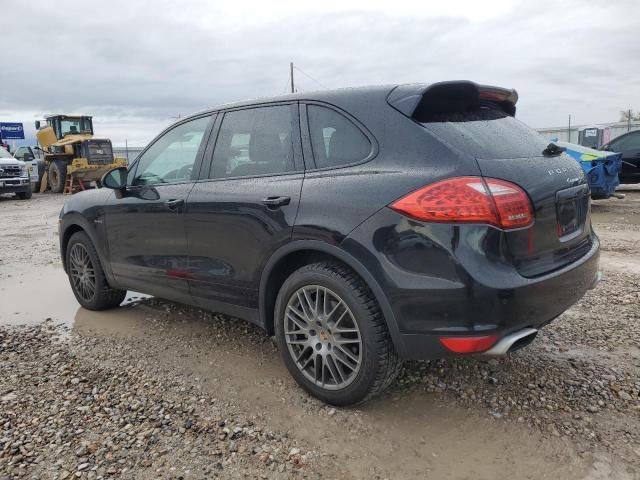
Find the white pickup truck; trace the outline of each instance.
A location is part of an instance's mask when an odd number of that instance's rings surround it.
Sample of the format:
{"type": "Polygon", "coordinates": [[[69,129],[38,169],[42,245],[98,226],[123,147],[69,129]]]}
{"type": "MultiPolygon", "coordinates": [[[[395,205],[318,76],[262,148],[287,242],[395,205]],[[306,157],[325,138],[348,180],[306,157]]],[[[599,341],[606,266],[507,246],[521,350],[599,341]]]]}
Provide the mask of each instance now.
{"type": "Polygon", "coordinates": [[[0,194],[10,193],[14,193],[21,199],[30,199],[32,195],[32,190],[30,174],[27,165],[22,161],[16,159],[4,148],[0,147],[0,194]]]}
{"type": "Polygon", "coordinates": [[[14,158],[24,162],[27,167],[31,180],[32,192],[39,192],[40,188],[40,184],[45,170],[45,164],[41,149],[39,147],[19,146],[13,153],[14,158]]]}

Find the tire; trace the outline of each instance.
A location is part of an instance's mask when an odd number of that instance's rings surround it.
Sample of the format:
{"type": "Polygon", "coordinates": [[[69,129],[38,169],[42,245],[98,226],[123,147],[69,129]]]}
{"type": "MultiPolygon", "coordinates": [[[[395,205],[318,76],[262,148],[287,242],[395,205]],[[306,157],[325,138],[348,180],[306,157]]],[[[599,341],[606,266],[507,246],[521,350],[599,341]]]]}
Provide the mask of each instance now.
{"type": "Polygon", "coordinates": [[[41,184],[39,180],[38,182],[31,183],[31,189],[32,193],[39,193],[40,188],[41,184]]]}
{"type": "Polygon", "coordinates": [[[20,192],[17,193],[17,195],[20,200],[24,200],[31,199],[32,197],[32,192],[30,188],[28,191],[20,192]]]}
{"type": "Polygon", "coordinates": [[[343,406],[364,402],[386,389],[395,379],[401,370],[402,364],[395,350],[383,316],[372,293],[362,279],[348,267],[332,262],[320,262],[304,266],[297,270],[283,283],[276,300],[275,313],[275,330],[277,343],[287,369],[303,389],[323,401],[332,405],[343,406]],[[319,313],[317,323],[307,321],[319,313]],[[304,301],[308,307],[309,316],[302,306],[304,301]],[[354,368],[356,361],[352,358],[357,358],[360,364],[354,368]],[[292,309],[305,315],[294,314],[292,309]],[[338,306],[341,300],[346,307],[338,306]],[[323,307],[318,306],[318,298],[323,307]],[[304,300],[305,294],[310,301],[304,300]],[[317,368],[316,361],[321,367],[317,368]]]}
{"type": "Polygon", "coordinates": [[[48,181],[50,188],[53,193],[62,193],[64,189],[66,179],[67,171],[67,162],[63,160],[55,160],[50,163],[49,167],[48,176],[48,181]]]}
{"type": "Polygon", "coordinates": [[[70,237],[65,254],[65,259],[69,280],[74,294],[79,303],[85,308],[91,310],[104,310],[114,308],[120,305],[126,296],[126,290],[114,289],[109,285],[100,262],[96,249],[85,232],[76,232],[70,237]],[[89,285],[93,278],[93,288],[89,285]],[[83,261],[86,266],[83,270],[83,261]]]}

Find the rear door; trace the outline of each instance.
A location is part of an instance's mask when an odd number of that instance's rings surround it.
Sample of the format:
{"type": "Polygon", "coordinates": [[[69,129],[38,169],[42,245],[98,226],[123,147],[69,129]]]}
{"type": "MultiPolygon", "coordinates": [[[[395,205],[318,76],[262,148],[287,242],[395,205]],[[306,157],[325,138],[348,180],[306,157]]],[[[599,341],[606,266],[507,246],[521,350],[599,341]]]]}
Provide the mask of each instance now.
{"type": "Polygon", "coordinates": [[[535,212],[535,223],[531,227],[505,233],[508,252],[516,267],[523,276],[532,277],[560,268],[585,254],[591,247],[592,235],[589,216],[590,208],[590,192],[583,171],[577,162],[564,154],[545,151],[548,144],[540,135],[500,109],[486,105],[479,108],[444,115],[432,122],[423,122],[423,126],[449,145],[465,154],[474,156],[483,176],[506,180],[521,186],[530,197],[535,212]]]}
{"type": "MultiPolygon", "coordinates": [[[[234,313],[224,306],[230,304],[250,309],[257,308],[259,280],[263,267],[273,252],[290,241],[298,207],[303,178],[298,111],[296,103],[288,104],[274,104],[228,111],[221,115],[206,154],[210,162],[187,199],[186,229],[190,252],[189,279],[192,294],[198,303],[208,308],[234,313]]],[[[243,315],[250,319],[256,319],[243,311],[243,315]]]]}

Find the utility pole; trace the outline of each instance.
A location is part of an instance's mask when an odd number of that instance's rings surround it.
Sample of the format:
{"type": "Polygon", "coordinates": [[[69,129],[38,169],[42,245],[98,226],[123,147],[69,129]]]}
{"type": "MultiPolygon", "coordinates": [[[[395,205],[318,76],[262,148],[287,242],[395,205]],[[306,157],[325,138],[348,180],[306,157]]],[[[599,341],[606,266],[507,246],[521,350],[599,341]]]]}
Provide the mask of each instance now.
{"type": "Polygon", "coordinates": [[[290,77],[291,93],[295,93],[294,82],[294,74],[293,70],[294,66],[293,62],[290,62],[290,77]]]}
{"type": "Polygon", "coordinates": [[[571,114],[569,114],[568,121],[568,143],[571,143],[571,114]]]}
{"type": "Polygon", "coordinates": [[[632,111],[633,110],[629,109],[628,114],[628,131],[630,131],[631,127],[631,121],[632,111]]]}

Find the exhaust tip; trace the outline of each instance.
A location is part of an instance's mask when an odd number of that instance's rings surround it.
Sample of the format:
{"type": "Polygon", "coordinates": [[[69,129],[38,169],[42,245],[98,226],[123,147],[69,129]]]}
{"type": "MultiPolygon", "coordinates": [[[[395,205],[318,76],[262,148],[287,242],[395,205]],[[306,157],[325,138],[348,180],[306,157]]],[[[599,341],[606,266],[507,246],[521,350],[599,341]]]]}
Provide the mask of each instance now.
{"type": "Polygon", "coordinates": [[[525,347],[531,343],[535,338],[537,336],[538,330],[533,328],[526,328],[512,333],[504,337],[496,343],[493,347],[482,354],[484,356],[502,356],[525,347]]]}

